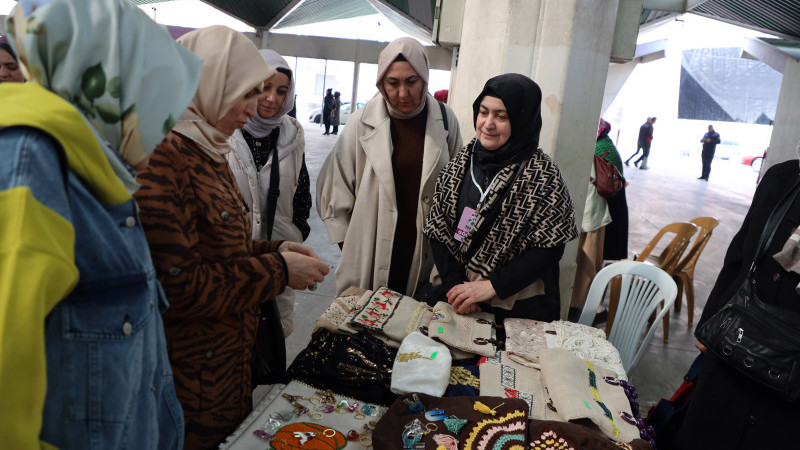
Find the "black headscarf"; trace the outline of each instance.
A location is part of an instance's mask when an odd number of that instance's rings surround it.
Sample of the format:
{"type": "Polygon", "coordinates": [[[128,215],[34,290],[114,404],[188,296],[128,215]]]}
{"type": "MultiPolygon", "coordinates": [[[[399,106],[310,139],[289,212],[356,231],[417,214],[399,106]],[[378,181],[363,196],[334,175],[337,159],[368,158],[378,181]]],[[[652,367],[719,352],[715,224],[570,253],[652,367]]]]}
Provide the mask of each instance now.
{"type": "Polygon", "coordinates": [[[473,104],[473,124],[476,125],[481,102],[485,96],[496,97],[503,101],[510,120],[511,134],[508,141],[501,147],[491,151],[486,149],[476,140],[474,154],[477,162],[488,172],[494,172],[511,163],[522,161],[531,157],[538,148],[540,134],[542,126],[541,109],[542,92],[540,88],[532,79],[520,74],[510,73],[497,76],[489,79],[473,104]]]}

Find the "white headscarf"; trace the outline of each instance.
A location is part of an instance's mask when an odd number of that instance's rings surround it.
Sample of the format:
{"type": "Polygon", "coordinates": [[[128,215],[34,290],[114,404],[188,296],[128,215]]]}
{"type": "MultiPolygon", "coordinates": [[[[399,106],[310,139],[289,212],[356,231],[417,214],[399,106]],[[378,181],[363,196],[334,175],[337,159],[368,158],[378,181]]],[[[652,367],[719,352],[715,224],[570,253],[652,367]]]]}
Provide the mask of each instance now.
{"type": "Polygon", "coordinates": [[[283,116],[289,112],[294,107],[295,83],[295,77],[289,66],[285,59],[275,51],[266,49],[267,50],[258,50],[265,63],[274,69],[283,69],[288,70],[290,74],[289,87],[283,104],[273,117],[267,118],[262,117],[258,114],[252,118],[244,128],[248,133],[257,138],[262,138],[268,135],[273,129],[279,125],[283,116]]]}
{"type": "Polygon", "coordinates": [[[397,119],[407,119],[415,117],[426,107],[426,97],[429,74],[429,63],[427,54],[424,48],[417,40],[407,37],[403,37],[395,40],[388,44],[381,52],[379,56],[376,86],[384,98],[385,103],[390,116],[397,119]],[[389,67],[399,55],[402,55],[417,73],[424,82],[420,103],[414,111],[407,113],[398,110],[391,105],[383,85],[383,79],[389,67]]]}
{"type": "Polygon", "coordinates": [[[215,127],[218,122],[246,94],[265,80],[275,74],[275,70],[266,65],[258,53],[256,46],[243,34],[224,26],[212,26],[188,32],[177,41],[204,59],[202,71],[197,91],[188,108],[173,129],[196,142],[204,152],[216,161],[221,162],[225,160],[223,155],[231,151],[227,136],[215,127]]]}

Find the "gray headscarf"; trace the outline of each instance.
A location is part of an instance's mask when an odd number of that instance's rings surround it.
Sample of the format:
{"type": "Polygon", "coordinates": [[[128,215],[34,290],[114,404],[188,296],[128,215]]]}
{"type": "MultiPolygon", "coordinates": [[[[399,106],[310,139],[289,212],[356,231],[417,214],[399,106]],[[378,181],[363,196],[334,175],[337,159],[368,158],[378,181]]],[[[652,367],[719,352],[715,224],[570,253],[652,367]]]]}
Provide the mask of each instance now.
{"type": "Polygon", "coordinates": [[[379,56],[376,86],[384,98],[385,103],[390,116],[397,119],[407,119],[415,117],[425,108],[427,88],[429,76],[429,63],[426,51],[422,45],[415,39],[408,37],[403,37],[395,40],[388,44],[381,52],[379,56]],[[383,86],[383,79],[389,67],[399,55],[403,56],[422,79],[424,83],[420,103],[416,109],[408,114],[395,109],[390,103],[383,86]]]}
{"type": "Polygon", "coordinates": [[[282,119],[294,106],[295,88],[295,77],[288,64],[284,58],[275,51],[266,49],[267,50],[258,50],[265,63],[272,68],[277,70],[282,69],[288,70],[290,74],[289,87],[284,103],[274,116],[269,118],[262,117],[258,114],[251,118],[244,128],[249,134],[257,138],[262,138],[270,134],[273,129],[279,125],[282,119]]]}

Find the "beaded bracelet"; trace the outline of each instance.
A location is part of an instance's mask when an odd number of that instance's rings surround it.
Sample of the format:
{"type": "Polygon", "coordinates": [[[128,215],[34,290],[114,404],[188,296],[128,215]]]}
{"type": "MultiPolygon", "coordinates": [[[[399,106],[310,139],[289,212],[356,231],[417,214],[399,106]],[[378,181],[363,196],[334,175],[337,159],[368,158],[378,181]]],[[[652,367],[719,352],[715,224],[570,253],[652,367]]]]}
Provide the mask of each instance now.
{"type": "Polygon", "coordinates": [[[604,379],[608,384],[621,386],[623,389],[630,403],[632,414],[624,411],[619,412],[622,419],[638,428],[642,439],[647,440],[654,450],[656,447],[656,443],[655,439],[656,435],[654,428],[650,425],[646,426],[641,416],[637,399],[639,394],[635,392],[635,387],[624,380],[615,378],[607,375],[604,379]]]}

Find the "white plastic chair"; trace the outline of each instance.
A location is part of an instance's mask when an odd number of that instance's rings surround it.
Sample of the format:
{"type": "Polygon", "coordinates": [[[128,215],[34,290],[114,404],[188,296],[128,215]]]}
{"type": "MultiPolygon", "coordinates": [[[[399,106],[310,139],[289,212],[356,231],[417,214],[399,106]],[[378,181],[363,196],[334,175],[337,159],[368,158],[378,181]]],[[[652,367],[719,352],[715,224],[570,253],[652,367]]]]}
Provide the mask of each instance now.
{"type": "Polygon", "coordinates": [[[623,365],[629,376],[639,361],[646,347],[652,339],[655,329],[674,304],[677,293],[677,285],[670,275],[657,267],[642,262],[630,261],[621,261],[603,268],[593,279],[585,304],[578,323],[591,326],[599,305],[612,278],[621,275],[620,299],[612,327],[608,339],[619,351],[623,365]],[[649,320],[660,305],[660,311],[653,321],[649,320]]]}

